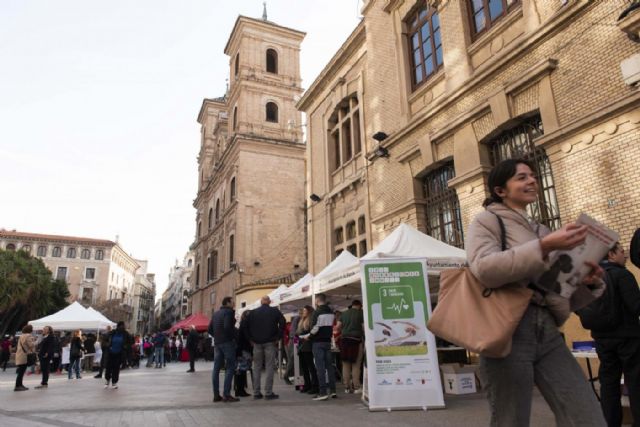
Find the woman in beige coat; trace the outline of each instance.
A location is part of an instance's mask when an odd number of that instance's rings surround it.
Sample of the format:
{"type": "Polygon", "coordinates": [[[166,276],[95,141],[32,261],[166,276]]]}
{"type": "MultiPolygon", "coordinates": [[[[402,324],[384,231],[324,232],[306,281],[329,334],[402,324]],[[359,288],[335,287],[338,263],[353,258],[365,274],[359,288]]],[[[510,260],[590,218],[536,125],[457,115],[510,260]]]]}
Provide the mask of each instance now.
{"type": "MultiPolygon", "coordinates": [[[[592,272],[584,280],[578,291],[568,300],[554,294],[535,288],[531,301],[512,338],[512,352],[505,358],[480,357],[480,372],[488,392],[492,426],[529,426],[533,388],[535,384],[553,410],[558,426],[604,426],[605,422],[598,404],[579,366],[568,349],[558,329],[567,319],[571,312],[589,303],[603,292],[602,271],[596,264],[591,264],[592,272]]],[[[569,224],[554,232],[529,219],[526,207],[538,199],[538,184],[532,165],[525,161],[512,159],[501,162],[491,171],[488,181],[491,196],[485,203],[486,210],[475,217],[468,230],[466,246],[467,255],[472,272],[485,286],[495,288],[506,286],[528,286],[548,268],[548,256],[552,251],[570,249],[582,244],[586,237],[586,227],[569,224]],[[500,224],[497,215],[504,222],[506,234],[506,250],[502,251],[500,224]]]]}
{"type": "Polygon", "coordinates": [[[29,389],[23,385],[23,377],[27,368],[27,354],[31,353],[35,353],[35,343],[34,338],[32,335],[33,329],[31,325],[26,325],[22,330],[22,334],[19,339],[16,348],[16,356],[15,361],[17,368],[17,376],[14,391],[25,391],[29,389]]]}

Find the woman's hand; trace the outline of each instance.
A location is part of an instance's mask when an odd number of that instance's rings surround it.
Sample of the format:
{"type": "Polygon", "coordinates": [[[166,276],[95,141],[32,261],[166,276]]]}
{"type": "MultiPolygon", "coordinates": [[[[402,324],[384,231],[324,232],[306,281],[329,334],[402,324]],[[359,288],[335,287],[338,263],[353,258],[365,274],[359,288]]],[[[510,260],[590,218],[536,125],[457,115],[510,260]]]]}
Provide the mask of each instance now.
{"type": "Polygon", "coordinates": [[[578,225],[574,223],[570,223],[544,237],[540,241],[540,243],[544,259],[548,256],[551,251],[558,250],[570,250],[584,243],[587,235],[587,226],[583,225],[578,225]]]}
{"type": "Polygon", "coordinates": [[[584,277],[581,283],[582,285],[589,286],[599,284],[602,279],[604,275],[604,271],[598,264],[588,261],[584,263],[592,268],[588,275],[584,277]]]}

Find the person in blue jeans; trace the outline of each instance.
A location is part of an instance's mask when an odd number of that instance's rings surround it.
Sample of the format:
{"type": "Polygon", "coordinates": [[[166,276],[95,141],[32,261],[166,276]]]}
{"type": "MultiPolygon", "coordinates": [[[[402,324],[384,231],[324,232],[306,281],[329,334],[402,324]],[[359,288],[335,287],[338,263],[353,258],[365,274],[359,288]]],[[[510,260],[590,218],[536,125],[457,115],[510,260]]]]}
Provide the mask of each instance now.
{"type": "Polygon", "coordinates": [[[84,350],[83,343],[81,337],[81,330],[74,331],[73,337],[70,344],[70,359],[68,371],[68,379],[71,380],[74,372],[77,380],[81,378],[80,371],[80,361],[82,357],[84,350]]]}
{"type": "Polygon", "coordinates": [[[235,320],[235,313],[233,309],[233,301],[231,297],[225,297],[222,301],[222,306],[214,315],[209,325],[208,332],[214,339],[214,363],[212,377],[213,394],[214,394],[213,402],[236,402],[239,400],[231,395],[231,386],[236,367],[236,343],[235,320]],[[220,396],[219,377],[223,362],[225,366],[225,374],[223,390],[223,394],[220,396]]]}
{"type": "Polygon", "coordinates": [[[153,340],[155,351],[154,360],[155,358],[155,368],[162,368],[164,364],[164,354],[165,348],[164,350],[166,338],[162,332],[158,331],[154,337],[153,340]]]}
{"type": "Polygon", "coordinates": [[[315,299],[317,308],[313,314],[311,322],[311,332],[306,336],[300,337],[306,339],[310,339],[312,343],[312,351],[316,368],[319,385],[319,394],[313,400],[320,401],[326,400],[330,397],[337,398],[336,389],[336,381],[333,363],[333,355],[331,351],[331,340],[333,333],[333,325],[335,316],[327,301],[326,294],[317,294],[315,299]]]}

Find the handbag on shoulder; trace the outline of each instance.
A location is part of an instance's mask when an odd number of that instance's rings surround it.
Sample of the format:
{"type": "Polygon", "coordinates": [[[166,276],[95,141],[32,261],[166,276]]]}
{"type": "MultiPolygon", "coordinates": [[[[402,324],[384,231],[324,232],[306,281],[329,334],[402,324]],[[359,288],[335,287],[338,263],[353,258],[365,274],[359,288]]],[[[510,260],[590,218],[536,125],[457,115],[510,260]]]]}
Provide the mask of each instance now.
{"type": "MultiPolygon", "coordinates": [[[[487,288],[473,275],[469,267],[447,270],[441,272],[438,302],[426,327],[437,336],[457,345],[484,356],[499,358],[506,357],[511,352],[512,336],[530,302],[533,291],[526,287],[508,285],[498,288],[487,288]]],[[[500,225],[502,250],[506,250],[506,233],[502,219],[496,214],[500,225]]]]}

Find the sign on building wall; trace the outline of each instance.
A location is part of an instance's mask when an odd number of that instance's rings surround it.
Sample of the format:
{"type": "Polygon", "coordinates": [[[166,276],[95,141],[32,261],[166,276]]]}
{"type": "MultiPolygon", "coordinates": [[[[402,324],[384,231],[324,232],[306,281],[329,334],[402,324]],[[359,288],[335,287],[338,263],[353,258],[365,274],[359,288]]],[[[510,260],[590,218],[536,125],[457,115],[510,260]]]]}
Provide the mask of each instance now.
{"type": "Polygon", "coordinates": [[[426,259],[404,259],[382,259],[361,261],[362,294],[364,299],[367,365],[367,383],[369,406],[370,410],[444,407],[444,402],[437,357],[435,337],[425,326],[431,313],[431,308],[427,278],[426,259]]]}

